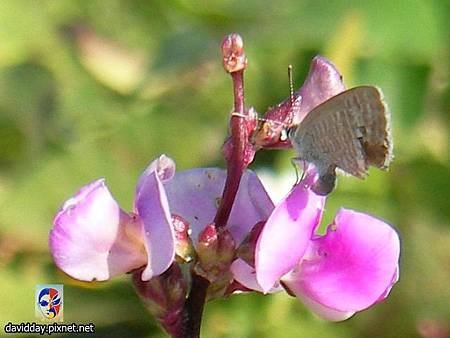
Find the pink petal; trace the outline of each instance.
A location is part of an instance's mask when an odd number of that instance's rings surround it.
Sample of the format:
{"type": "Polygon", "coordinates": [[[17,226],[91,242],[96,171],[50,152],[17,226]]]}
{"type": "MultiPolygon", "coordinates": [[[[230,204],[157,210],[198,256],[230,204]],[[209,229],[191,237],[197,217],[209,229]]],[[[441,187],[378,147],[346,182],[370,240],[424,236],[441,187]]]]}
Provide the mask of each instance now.
{"type": "Polygon", "coordinates": [[[326,235],[312,240],[307,256],[301,263],[297,270],[283,280],[290,290],[300,297],[306,297],[327,308],[343,312],[354,312],[362,310],[387,296],[388,292],[397,279],[398,265],[400,250],[400,242],[396,231],[389,225],[382,221],[368,215],[345,209],[341,209],[336,216],[333,224],[329,226],[326,235]]]}
{"type": "Polygon", "coordinates": [[[256,246],[255,263],[257,278],[259,284],[265,292],[271,289],[277,280],[295,267],[303,256],[306,250],[311,237],[320,221],[324,204],[326,198],[315,194],[309,188],[310,184],[316,179],[315,173],[310,172],[305,179],[299,184],[277,205],[266,223],[256,246]]]}
{"type": "Polygon", "coordinates": [[[106,186],[102,178],[85,186],[72,198],[67,201],[54,219],[54,226],[50,233],[49,243],[50,249],[56,264],[59,268],[69,275],[80,280],[90,281],[96,279],[101,281],[126,272],[146,264],[146,258],[143,252],[143,244],[140,238],[141,224],[121,210],[106,186]]]}
{"type": "Polygon", "coordinates": [[[296,294],[297,298],[313,312],[321,318],[330,321],[336,322],[345,320],[351,317],[356,312],[346,311],[339,311],[325,306],[308,297],[305,293],[301,293],[296,294]]]}
{"type": "Polygon", "coordinates": [[[399,267],[397,264],[397,268],[392,278],[389,286],[377,300],[377,302],[380,302],[386,298],[387,298],[392,288],[397,281],[398,283],[399,277],[399,267]]]}
{"type": "MultiPolygon", "coordinates": [[[[205,226],[213,221],[222,195],[226,175],[226,171],[216,168],[199,168],[185,171],[176,174],[173,179],[165,183],[165,187],[170,204],[171,212],[182,217],[189,222],[192,232],[191,236],[195,244],[198,240],[198,236],[205,226]]],[[[265,220],[273,209],[273,205],[257,176],[252,171],[246,171],[242,177],[236,200],[230,215],[229,224],[229,228],[237,245],[241,242],[254,225],[260,221],[265,220]]]]}
{"type": "Polygon", "coordinates": [[[165,190],[161,182],[157,170],[142,176],[141,176],[135,202],[135,208],[144,225],[144,243],[147,251],[148,259],[148,263],[142,274],[142,280],[146,281],[150,279],[154,276],[162,274],[172,263],[175,256],[175,234],[172,226],[171,215],[165,190]]]}
{"type": "Polygon", "coordinates": [[[296,124],[300,123],[307,114],[314,108],[323,102],[345,90],[341,75],[333,64],[325,58],[321,56],[317,56],[312,60],[309,73],[303,85],[296,94],[300,95],[302,99],[301,103],[295,113],[293,123],[296,124]]]}

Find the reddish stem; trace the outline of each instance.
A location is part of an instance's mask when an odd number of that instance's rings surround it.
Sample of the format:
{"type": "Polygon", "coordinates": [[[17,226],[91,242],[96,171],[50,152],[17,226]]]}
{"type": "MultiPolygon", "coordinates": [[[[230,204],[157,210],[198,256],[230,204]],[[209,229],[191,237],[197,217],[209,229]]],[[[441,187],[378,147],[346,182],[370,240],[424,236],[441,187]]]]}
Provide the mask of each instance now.
{"type": "Polygon", "coordinates": [[[192,277],[191,290],[185,304],[184,313],[184,333],[183,338],[196,338],[200,337],[200,331],[203,312],[204,305],[206,300],[207,292],[209,285],[210,284],[208,280],[192,272],[192,277]]]}
{"type": "MultiPolygon", "coordinates": [[[[242,175],[247,164],[244,162],[246,142],[248,142],[247,131],[242,115],[246,114],[244,107],[244,93],[243,74],[247,64],[245,55],[243,52],[243,43],[241,37],[235,33],[227,36],[222,44],[222,51],[224,58],[224,68],[232,76],[234,92],[234,108],[233,112],[237,114],[231,116],[231,139],[232,145],[231,156],[227,157],[227,176],[220,204],[214,220],[216,228],[224,228],[227,224],[231,211],[239,186],[242,175]]],[[[192,281],[191,290],[185,304],[184,313],[185,323],[184,328],[184,337],[189,338],[198,338],[200,335],[201,321],[208,288],[210,284],[208,280],[192,272],[192,281]]]]}
{"type": "Polygon", "coordinates": [[[217,228],[225,227],[227,223],[239,186],[240,181],[245,167],[244,155],[247,137],[247,132],[242,115],[244,115],[244,95],[243,74],[243,70],[231,73],[233,81],[234,91],[234,112],[239,114],[242,116],[232,115],[231,120],[231,137],[233,146],[232,149],[232,153],[227,163],[227,176],[221,201],[214,222],[217,228]]]}

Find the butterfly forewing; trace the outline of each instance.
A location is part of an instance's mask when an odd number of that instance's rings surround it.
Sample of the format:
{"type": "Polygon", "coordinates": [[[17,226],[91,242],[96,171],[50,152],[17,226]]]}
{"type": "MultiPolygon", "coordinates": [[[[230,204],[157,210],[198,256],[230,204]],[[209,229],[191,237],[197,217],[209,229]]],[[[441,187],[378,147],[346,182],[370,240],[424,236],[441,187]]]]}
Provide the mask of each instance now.
{"type": "Polygon", "coordinates": [[[359,86],[341,93],[318,106],[309,113],[296,129],[291,137],[291,141],[298,152],[300,158],[317,165],[320,171],[332,166],[336,166],[357,177],[365,177],[369,164],[381,168],[386,168],[392,157],[392,144],[390,130],[390,115],[381,92],[377,87],[369,86],[359,86]]]}

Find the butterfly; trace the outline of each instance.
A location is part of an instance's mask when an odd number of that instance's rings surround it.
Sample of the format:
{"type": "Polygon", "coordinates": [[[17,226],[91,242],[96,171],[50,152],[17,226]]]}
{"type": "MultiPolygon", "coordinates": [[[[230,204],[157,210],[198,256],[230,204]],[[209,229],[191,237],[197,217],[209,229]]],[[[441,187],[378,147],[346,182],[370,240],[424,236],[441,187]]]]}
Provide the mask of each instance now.
{"type": "Polygon", "coordinates": [[[334,189],[336,178],[336,168],[359,178],[364,178],[370,166],[386,169],[392,160],[393,156],[393,145],[390,122],[390,112],[384,100],[381,90],[374,86],[360,86],[344,91],[315,107],[299,124],[287,127],[287,136],[297,153],[298,159],[314,164],[317,169],[319,177],[312,189],[317,195],[328,195],[334,189]]]}

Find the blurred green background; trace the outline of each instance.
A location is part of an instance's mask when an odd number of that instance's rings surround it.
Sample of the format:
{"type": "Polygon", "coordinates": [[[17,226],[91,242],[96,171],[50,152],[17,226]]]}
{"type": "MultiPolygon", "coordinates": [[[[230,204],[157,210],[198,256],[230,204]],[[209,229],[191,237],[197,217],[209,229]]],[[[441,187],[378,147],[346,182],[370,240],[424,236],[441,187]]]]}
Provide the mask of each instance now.
{"type": "MultiPolygon", "coordinates": [[[[330,220],[340,206],[364,211],[385,219],[398,228],[402,239],[401,278],[386,301],[342,323],[329,323],[318,319],[293,298],[280,294],[272,296],[240,295],[207,304],[203,326],[203,337],[446,337],[450,329],[450,263],[449,48],[450,7],[448,1],[403,0],[393,1],[194,1],[180,0],[158,1],[49,1],[1,0],[0,5],[0,310],[1,335],[6,322],[34,321],[34,284],[63,283],[65,288],[65,322],[95,322],[98,337],[164,337],[135,294],[127,277],[96,284],[80,283],[57,271],[48,252],[47,237],[56,211],[79,187],[96,178],[105,177],[114,195],[125,209],[131,210],[135,181],[148,162],[163,152],[175,159],[179,170],[200,166],[223,166],[220,149],[227,132],[227,122],[232,103],[231,81],[222,69],[219,45],[226,33],[238,32],[243,36],[249,65],[246,75],[246,102],[261,113],[288,96],[287,65],[293,64],[296,87],[302,83],[314,55],[321,54],[332,60],[343,74],[346,85],[375,84],[382,88],[392,111],[395,147],[395,159],[388,173],[373,170],[364,182],[341,176],[337,190],[328,198],[325,221],[330,220]]],[[[293,152],[260,152],[251,168],[272,170],[274,176],[289,172],[291,183],[295,176],[289,160],[293,152]]]]}

